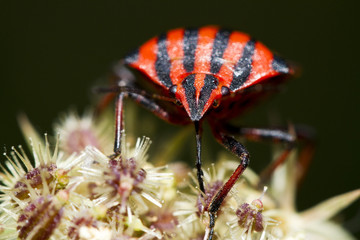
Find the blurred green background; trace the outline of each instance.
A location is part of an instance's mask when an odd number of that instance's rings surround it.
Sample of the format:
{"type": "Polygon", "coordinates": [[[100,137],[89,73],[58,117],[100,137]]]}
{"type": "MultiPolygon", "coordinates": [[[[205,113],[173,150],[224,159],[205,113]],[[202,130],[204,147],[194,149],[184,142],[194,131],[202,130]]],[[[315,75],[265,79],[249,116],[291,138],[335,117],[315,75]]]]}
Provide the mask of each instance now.
{"type": "MultiPolygon", "coordinates": [[[[129,51],[158,33],[177,27],[214,24],[246,32],[287,58],[302,65],[302,75],[288,83],[285,91],[255,109],[239,122],[249,126],[265,126],[274,118],[285,125],[289,122],[311,125],[317,130],[318,140],[316,155],[298,195],[298,209],[308,208],[326,198],[360,187],[359,128],[359,89],[360,82],[359,63],[359,28],[358,9],[355,5],[356,1],[315,0],[289,1],[250,1],[236,0],[208,1],[187,0],[179,1],[164,0],[109,1],[0,1],[0,45],[1,61],[0,65],[1,93],[0,143],[2,150],[24,143],[15,118],[19,112],[25,112],[40,132],[52,132],[52,125],[61,112],[65,112],[72,106],[80,111],[94,103],[94,96],[91,92],[92,87],[107,84],[106,77],[112,64],[129,51]]],[[[176,134],[181,128],[168,125],[147,113],[142,113],[144,120],[138,131],[140,135],[150,135],[153,141],[152,151],[162,151],[156,143],[176,134]],[[155,125],[147,126],[148,121],[155,125]]],[[[270,147],[266,144],[254,144],[248,143],[252,157],[251,167],[258,170],[262,168],[270,158],[270,147]]],[[[358,201],[343,213],[347,227],[359,236],[360,210],[358,201]]],[[[223,148],[217,146],[210,133],[206,131],[204,145],[204,162],[216,161],[212,156],[223,148]]],[[[193,132],[185,149],[192,161],[195,154],[193,132]]],[[[186,155],[174,156],[174,160],[178,160],[186,155]]]]}

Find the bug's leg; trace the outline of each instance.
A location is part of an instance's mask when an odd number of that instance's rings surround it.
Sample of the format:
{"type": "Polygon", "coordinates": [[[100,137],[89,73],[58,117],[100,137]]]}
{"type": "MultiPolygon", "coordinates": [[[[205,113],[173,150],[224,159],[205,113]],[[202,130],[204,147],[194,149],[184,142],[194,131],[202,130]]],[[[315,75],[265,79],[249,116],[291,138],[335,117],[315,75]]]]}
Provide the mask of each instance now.
{"type": "Polygon", "coordinates": [[[114,156],[118,156],[121,152],[121,134],[124,128],[123,117],[123,102],[125,94],[126,93],[122,92],[118,94],[116,102],[115,111],[115,131],[114,150],[114,156]]]}
{"type": "Polygon", "coordinates": [[[201,122],[197,121],[195,121],[194,124],[195,124],[196,140],[196,153],[197,151],[196,160],[196,164],[195,164],[197,171],[197,175],[199,187],[202,193],[205,194],[205,191],[203,179],[203,175],[201,159],[201,141],[202,131],[201,122]]]}
{"type": "Polygon", "coordinates": [[[117,95],[116,105],[115,110],[115,132],[114,155],[110,157],[117,157],[121,152],[121,134],[124,128],[123,119],[123,102],[125,98],[132,98],[135,102],[151,112],[158,117],[166,121],[174,124],[178,124],[182,125],[190,123],[190,120],[174,113],[169,112],[158,104],[155,100],[160,100],[176,102],[170,98],[148,93],[144,90],[139,89],[134,87],[121,86],[116,86],[114,87],[98,87],[94,90],[99,93],[112,93],[117,95]]]}
{"type": "Polygon", "coordinates": [[[214,228],[215,224],[216,214],[214,214],[210,212],[209,213],[209,227],[205,233],[204,239],[211,240],[212,240],[214,233],[214,228]]]}
{"type": "Polygon", "coordinates": [[[125,67],[123,59],[121,60],[113,66],[112,73],[109,79],[112,83],[116,83],[116,86],[111,88],[98,106],[97,105],[96,114],[99,114],[111,101],[116,96],[116,101],[115,114],[116,118],[115,123],[115,131],[114,152],[114,156],[120,155],[121,151],[121,134],[124,128],[123,117],[123,103],[125,92],[119,92],[117,95],[117,87],[134,87],[135,76],[125,67]]]}
{"type": "Polygon", "coordinates": [[[210,204],[209,209],[210,224],[209,225],[209,235],[208,240],[211,240],[214,232],[214,227],[215,223],[216,215],[222,203],[227,195],[238,179],[242,174],[245,170],[249,164],[250,158],[249,154],[245,147],[239,142],[232,137],[224,132],[222,128],[219,124],[215,124],[214,122],[209,122],[212,129],[213,134],[220,144],[224,145],[227,149],[240,158],[240,164],[235,170],[227,181],[215,196],[210,204]]]}
{"type": "Polygon", "coordinates": [[[299,161],[302,171],[299,177],[298,182],[305,173],[309,165],[313,155],[314,151],[314,135],[311,129],[299,126],[292,126],[287,130],[279,128],[256,128],[240,127],[236,127],[229,125],[224,126],[226,132],[238,135],[244,137],[249,140],[256,141],[271,141],[275,143],[285,143],[285,148],[279,157],[268,166],[260,175],[260,185],[261,185],[267,182],[276,168],[282,164],[287,158],[295,146],[296,141],[301,141],[305,142],[304,146],[300,153],[299,161]]]}
{"type": "Polygon", "coordinates": [[[162,107],[152,98],[145,91],[133,88],[118,88],[125,91],[119,93],[117,98],[116,105],[115,116],[116,114],[115,137],[114,149],[115,157],[121,153],[121,133],[124,128],[123,119],[123,100],[126,98],[130,98],[143,107],[151,112],[158,117],[168,122],[175,124],[185,124],[189,123],[189,120],[180,117],[174,114],[169,113],[167,110],[162,107]]]}

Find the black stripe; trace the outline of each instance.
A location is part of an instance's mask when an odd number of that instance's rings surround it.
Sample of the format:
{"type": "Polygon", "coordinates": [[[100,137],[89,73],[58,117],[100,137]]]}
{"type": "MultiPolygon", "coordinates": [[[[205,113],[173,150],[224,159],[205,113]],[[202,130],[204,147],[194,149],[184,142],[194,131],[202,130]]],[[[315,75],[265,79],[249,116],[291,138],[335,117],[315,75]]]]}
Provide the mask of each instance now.
{"type": "Polygon", "coordinates": [[[214,42],[213,47],[211,58],[211,65],[210,72],[214,74],[219,73],[220,69],[223,64],[223,56],[224,52],[228,45],[229,37],[231,32],[230,32],[226,30],[219,30],[216,35],[214,42]]]}
{"type": "Polygon", "coordinates": [[[217,88],[218,84],[218,79],[212,75],[206,75],[205,79],[204,80],[204,84],[201,90],[199,98],[198,105],[199,111],[201,111],[199,114],[201,114],[202,111],[206,103],[210,97],[213,90],[217,88]]]}
{"type": "Polygon", "coordinates": [[[198,29],[185,29],[184,36],[183,45],[184,57],[183,61],[184,69],[188,72],[192,72],[194,68],[195,58],[195,54],[197,46],[198,40],[198,29]]]}
{"type": "Polygon", "coordinates": [[[251,40],[247,42],[244,48],[242,56],[239,60],[235,67],[233,74],[233,78],[230,86],[230,90],[235,91],[241,87],[247,79],[249,76],[252,70],[252,57],[254,54],[256,41],[252,39],[251,40]]]}
{"type": "Polygon", "coordinates": [[[285,73],[285,74],[289,73],[289,68],[285,60],[277,55],[274,54],[272,62],[272,67],[276,72],[281,73],[285,73]]]}
{"type": "Polygon", "coordinates": [[[185,93],[186,99],[188,103],[190,111],[191,119],[195,119],[197,115],[196,96],[196,89],[194,84],[195,82],[195,74],[190,74],[192,75],[187,76],[182,83],[183,88],[185,89],[185,93]]]}
{"type": "Polygon", "coordinates": [[[125,56],[124,61],[125,64],[130,64],[135,62],[138,61],[139,55],[139,48],[137,48],[137,49],[130,53],[125,56]]]}
{"type": "Polygon", "coordinates": [[[158,47],[157,58],[155,64],[155,69],[158,77],[161,83],[168,88],[172,86],[173,85],[170,76],[170,72],[171,64],[169,56],[167,50],[167,38],[166,34],[163,34],[158,37],[158,47]]]}

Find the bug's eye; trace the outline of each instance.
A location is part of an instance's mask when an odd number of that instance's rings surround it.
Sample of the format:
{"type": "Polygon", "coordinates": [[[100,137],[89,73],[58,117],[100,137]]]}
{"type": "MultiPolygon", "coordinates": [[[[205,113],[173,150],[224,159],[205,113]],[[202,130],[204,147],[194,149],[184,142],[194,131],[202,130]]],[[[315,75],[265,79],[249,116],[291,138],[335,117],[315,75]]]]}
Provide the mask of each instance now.
{"type": "Polygon", "coordinates": [[[177,86],[176,85],[172,85],[169,89],[169,91],[171,96],[175,96],[175,94],[177,90],[177,86]]]}
{"type": "Polygon", "coordinates": [[[213,101],[212,107],[215,108],[219,107],[220,103],[220,101],[216,99],[213,101]]]}

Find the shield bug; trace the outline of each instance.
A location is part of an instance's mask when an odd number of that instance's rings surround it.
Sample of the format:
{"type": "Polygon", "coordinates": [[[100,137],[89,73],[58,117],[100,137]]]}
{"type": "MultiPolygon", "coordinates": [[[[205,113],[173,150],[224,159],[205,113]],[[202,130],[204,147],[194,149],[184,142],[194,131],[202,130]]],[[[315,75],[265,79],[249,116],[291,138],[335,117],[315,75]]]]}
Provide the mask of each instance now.
{"type": "MultiPolygon", "coordinates": [[[[212,26],[206,26],[195,29],[175,29],[150,39],[130,54],[126,56],[116,71],[119,83],[114,89],[110,90],[117,95],[116,106],[116,128],[114,150],[114,156],[120,155],[121,150],[120,143],[121,133],[123,129],[123,98],[130,98],[152,112],[160,118],[174,124],[194,124],[197,148],[196,161],[197,178],[199,187],[202,193],[206,195],[201,164],[201,147],[202,125],[203,121],[207,120],[217,141],[233,153],[240,159],[240,163],[231,176],[214,196],[207,207],[210,219],[208,239],[212,239],[216,215],[223,201],[237,180],[242,174],[249,164],[249,154],[245,147],[233,137],[234,134],[257,140],[262,139],[268,139],[287,143],[291,146],[295,135],[281,129],[243,128],[234,127],[228,124],[228,120],[239,115],[246,109],[262,98],[274,92],[277,86],[294,73],[294,68],[283,59],[272,52],[260,42],[255,40],[245,33],[227,30],[212,26]],[[138,70],[145,76],[146,81],[154,90],[146,91],[128,71],[125,66],[138,70]]],[[[270,171],[283,162],[292,147],[289,147],[279,159],[270,167],[270,171]]]]}

